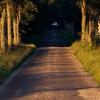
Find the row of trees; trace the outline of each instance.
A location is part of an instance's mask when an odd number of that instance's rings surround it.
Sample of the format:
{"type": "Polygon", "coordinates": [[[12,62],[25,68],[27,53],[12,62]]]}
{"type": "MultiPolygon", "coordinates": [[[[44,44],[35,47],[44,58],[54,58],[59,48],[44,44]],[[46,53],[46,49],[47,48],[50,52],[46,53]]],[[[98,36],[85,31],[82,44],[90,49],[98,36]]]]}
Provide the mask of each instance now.
{"type": "MultiPolygon", "coordinates": [[[[61,14],[62,16],[63,14],[63,18],[68,22],[68,20],[73,23],[75,24],[75,27],[76,28],[77,26],[76,25],[78,25],[80,24],[76,24],[75,23],[79,21],[80,21],[80,17],[81,19],[81,38],[82,42],[89,45],[90,46],[91,46],[97,41],[95,40],[99,37],[96,37],[96,34],[98,34],[98,23],[100,20],[100,0],[55,0],[56,2],[56,4],[61,14]]],[[[78,31],[80,31],[79,29],[78,31]]]]}
{"type": "Polygon", "coordinates": [[[3,52],[6,51],[7,48],[11,48],[13,46],[17,46],[21,43],[20,42],[21,39],[19,30],[20,30],[19,26],[21,21],[22,21],[22,16],[24,19],[24,21],[28,19],[29,20],[30,18],[30,20],[34,17],[32,16],[34,11],[37,12],[37,8],[35,4],[30,0],[0,0],[0,48],[3,52]],[[31,13],[29,17],[28,14],[28,13],[31,13]]]}
{"type": "Polygon", "coordinates": [[[86,42],[87,43],[91,46],[93,45],[93,42],[95,38],[95,35],[97,31],[96,31],[98,28],[98,24],[100,11],[100,7],[99,4],[100,6],[100,1],[98,0],[78,0],[77,3],[80,7],[81,8],[82,18],[81,26],[82,28],[81,33],[82,31],[82,38],[81,36],[82,42],[86,42]]]}
{"type": "MultiPolygon", "coordinates": [[[[74,15],[77,16],[77,10],[78,9],[74,10],[75,6],[72,4],[76,4],[82,9],[80,9],[82,17],[81,24],[82,42],[84,42],[88,43],[91,47],[94,36],[95,26],[97,30],[97,25],[100,12],[100,6],[99,8],[100,2],[99,0],[73,0],[69,1],[65,0],[0,0],[0,48],[3,52],[4,51],[8,48],[10,48],[13,46],[11,45],[17,46],[21,43],[20,42],[21,39],[19,30],[20,30],[19,26],[22,21],[25,24],[26,19],[27,21],[32,20],[33,17],[34,19],[34,13],[32,12],[37,12],[37,6],[38,4],[40,12],[42,8],[41,8],[43,4],[48,6],[53,5],[56,10],[57,16],[57,18],[62,21],[61,18],[64,19],[65,17],[63,16],[68,16],[66,17],[67,21],[68,19],[73,21],[73,17],[74,15]],[[72,7],[74,9],[68,9],[72,7]],[[37,4],[36,5],[33,3],[34,2],[37,4]],[[61,17],[58,18],[58,16],[59,16],[61,17]],[[65,14],[66,13],[68,14],[65,14]]],[[[42,15],[38,17],[40,18],[37,20],[40,20],[43,15],[43,13],[42,11],[42,15]]],[[[44,17],[45,19],[41,21],[44,23],[44,21],[47,19],[44,17]]],[[[47,14],[48,16],[47,12],[44,12],[46,16],[47,14]]],[[[49,16],[51,14],[50,12],[49,16]]],[[[52,10],[54,10],[53,8],[52,10]]],[[[44,11],[46,11],[45,9],[44,11]]],[[[40,23],[39,24],[40,26],[40,23]]]]}
{"type": "Polygon", "coordinates": [[[67,0],[53,0],[55,1],[55,5],[57,5],[57,6],[59,10],[59,11],[65,20],[75,23],[77,22],[75,21],[79,22],[76,20],[80,20],[81,16],[82,17],[81,22],[81,39],[83,43],[89,44],[89,46],[92,46],[93,44],[96,40],[96,35],[98,32],[98,22],[100,19],[100,0],[69,0],[71,1],[67,0]]]}

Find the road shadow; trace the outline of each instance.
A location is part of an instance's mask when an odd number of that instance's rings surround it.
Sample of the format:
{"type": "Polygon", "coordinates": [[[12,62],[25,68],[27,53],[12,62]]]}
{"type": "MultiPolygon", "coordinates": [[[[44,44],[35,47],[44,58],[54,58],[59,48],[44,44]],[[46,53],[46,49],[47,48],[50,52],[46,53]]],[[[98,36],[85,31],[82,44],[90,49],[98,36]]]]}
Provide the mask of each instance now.
{"type": "MultiPolygon", "coordinates": [[[[43,47],[45,48],[39,48],[36,53],[27,64],[26,63],[20,72],[6,85],[5,90],[0,93],[0,99],[3,100],[25,100],[25,98],[31,95],[34,98],[34,95],[38,95],[38,99],[33,99],[34,100],[42,100],[41,98],[45,97],[46,98],[49,96],[52,98],[52,94],[51,97],[48,92],[51,92],[59,96],[58,93],[59,92],[64,91],[67,93],[61,97],[67,96],[69,100],[73,100],[72,97],[77,99],[73,99],[75,100],[82,100],[82,97],[80,97],[77,91],[77,90],[84,89],[93,88],[96,86],[92,84],[89,84],[87,81],[89,76],[83,72],[83,70],[80,71],[75,69],[75,65],[72,61],[69,54],[70,51],[67,47],[67,49],[56,47],[58,48],[43,47]],[[43,92],[44,96],[39,97],[43,92]],[[69,91],[73,91],[72,95],[71,93],[70,95],[69,91]],[[45,96],[45,92],[46,94],[47,92],[48,96],[45,96]],[[71,61],[69,64],[69,60],[71,61]],[[62,51],[63,49],[63,53],[62,51]],[[49,55],[49,59],[48,57],[49,55]],[[61,59],[58,59],[59,58],[61,59]]],[[[56,99],[59,100],[68,100],[66,99],[56,99]]],[[[26,99],[26,100],[30,100],[28,99],[30,98],[26,99]]],[[[49,99],[52,100],[54,100],[53,99],[49,99]]],[[[44,100],[46,99],[42,99],[44,100]]]]}
{"type": "MultiPolygon", "coordinates": [[[[34,94],[53,92],[55,93],[58,92],[62,91],[66,91],[68,96],[70,97],[68,98],[74,97],[79,99],[73,99],[76,100],[82,100],[82,97],[80,97],[77,91],[77,90],[89,88],[94,88],[90,86],[84,82],[84,79],[80,84],[80,81],[78,85],[78,82],[73,81],[69,83],[67,83],[69,79],[68,78],[69,76],[72,80],[73,79],[76,77],[70,74],[75,74],[77,78],[78,77],[81,77],[79,78],[86,77],[88,76],[82,75],[81,76],[80,72],[73,73],[57,72],[54,73],[50,72],[52,73],[47,73],[31,74],[20,73],[16,78],[16,79],[13,80],[12,85],[11,83],[5,92],[4,90],[4,93],[0,98],[2,98],[2,100],[21,100],[21,97],[22,98],[32,95],[33,95],[34,98],[34,94]],[[70,91],[73,90],[73,94],[70,95],[68,92],[69,91],[70,91]],[[18,84],[18,80],[20,80],[19,86],[18,84]],[[8,89],[9,87],[9,91],[7,91],[8,89]],[[17,92],[12,92],[15,91],[17,92]],[[17,86],[16,84],[17,82],[17,86]],[[19,99],[17,99],[18,97],[19,99]]],[[[37,99],[40,100],[41,100],[41,98],[37,99]]],[[[25,100],[23,98],[22,100],[25,100]]],[[[52,94],[51,97],[52,99],[52,94]]],[[[28,98],[27,100],[29,100],[28,98]]],[[[59,98],[58,100],[60,100],[59,98]]]]}

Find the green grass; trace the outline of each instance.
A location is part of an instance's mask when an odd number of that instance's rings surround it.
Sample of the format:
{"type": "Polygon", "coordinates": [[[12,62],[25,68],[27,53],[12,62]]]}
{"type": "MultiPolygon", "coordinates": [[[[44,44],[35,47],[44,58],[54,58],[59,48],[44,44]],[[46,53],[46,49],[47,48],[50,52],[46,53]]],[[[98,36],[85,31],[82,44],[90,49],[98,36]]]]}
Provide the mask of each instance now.
{"type": "Polygon", "coordinates": [[[100,86],[100,48],[90,48],[84,45],[81,45],[83,44],[79,41],[74,43],[73,44],[71,47],[73,50],[75,54],[79,60],[83,65],[86,71],[88,71],[93,77],[95,81],[96,79],[96,81],[100,86]]]}
{"type": "Polygon", "coordinates": [[[2,54],[0,51],[0,83],[1,85],[8,76],[9,78],[9,75],[13,72],[19,67],[20,67],[21,64],[25,61],[27,57],[31,55],[33,52],[34,54],[34,52],[37,47],[41,42],[42,38],[42,34],[35,34],[31,36],[26,39],[27,40],[25,44],[21,44],[19,48],[7,51],[5,54],[2,54]]]}
{"type": "Polygon", "coordinates": [[[66,43],[71,43],[71,45],[70,45],[74,53],[79,60],[83,65],[85,70],[91,74],[96,82],[100,85],[100,47],[96,48],[95,46],[95,48],[91,48],[86,45],[84,45],[80,42],[82,41],[76,40],[76,43],[74,37],[72,36],[73,35],[67,32],[62,32],[62,35],[65,40],[66,43]]]}
{"type": "Polygon", "coordinates": [[[21,47],[19,47],[19,48],[15,50],[11,50],[7,52],[4,54],[0,53],[0,83],[2,83],[5,79],[6,78],[15,70],[16,70],[23,61],[36,49],[31,47],[25,46],[27,47],[23,46],[21,47]]]}

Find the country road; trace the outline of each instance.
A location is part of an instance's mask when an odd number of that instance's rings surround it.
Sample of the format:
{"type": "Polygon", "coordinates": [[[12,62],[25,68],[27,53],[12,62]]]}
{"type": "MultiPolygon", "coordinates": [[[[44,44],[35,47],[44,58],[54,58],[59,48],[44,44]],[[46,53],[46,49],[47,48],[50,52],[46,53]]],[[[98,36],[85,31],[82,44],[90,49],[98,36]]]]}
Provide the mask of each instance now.
{"type": "Polygon", "coordinates": [[[73,54],[73,53],[70,47],[66,47],[66,43],[65,45],[64,40],[61,36],[60,32],[56,29],[53,29],[48,31],[48,34],[46,34],[39,48],[37,48],[36,52],[23,64],[21,68],[19,68],[17,72],[16,72],[11,76],[6,84],[1,88],[0,93],[0,100],[100,100],[100,91],[97,84],[96,83],[89,74],[84,70],[82,65],[76,58],[73,54]]]}

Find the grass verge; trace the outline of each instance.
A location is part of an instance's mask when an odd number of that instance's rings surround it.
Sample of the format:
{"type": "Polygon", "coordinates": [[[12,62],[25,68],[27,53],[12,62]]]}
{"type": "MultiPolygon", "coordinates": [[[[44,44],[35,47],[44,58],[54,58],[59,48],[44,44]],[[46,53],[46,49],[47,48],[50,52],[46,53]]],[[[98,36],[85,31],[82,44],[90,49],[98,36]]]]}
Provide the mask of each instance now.
{"type": "Polygon", "coordinates": [[[88,46],[82,45],[83,44],[79,41],[74,43],[73,44],[71,47],[73,50],[75,54],[79,60],[83,65],[86,71],[88,71],[93,77],[96,82],[100,85],[100,48],[93,48],[95,49],[91,48],[87,47],[88,46]]]}
{"type": "Polygon", "coordinates": [[[19,48],[15,50],[11,50],[5,53],[6,54],[1,54],[0,52],[0,84],[4,82],[4,81],[13,71],[17,69],[24,60],[34,52],[35,48],[33,47],[27,47],[29,46],[24,47],[26,46],[23,46],[19,47],[19,48]]]}
{"type": "Polygon", "coordinates": [[[67,32],[62,32],[62,35],[66,43],[68,43],[67,45],[68,47],[68,44],[70,44],[69,47],[70,45],[74,53],[79,60],[83,65],[85,70],[91,74],[91,77],[92,75],[94,79],[98,84],[99,86],[100,84],[100,48],[91,48],[86,45],[84,45],[81,43],[82,42],[76,39],[75,41],[76,36],[74,39],[74,36],[71,34],[67,32]]]}

